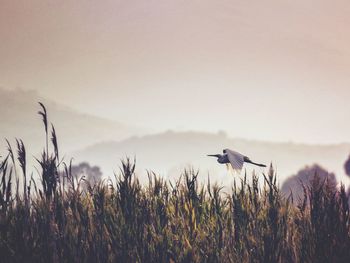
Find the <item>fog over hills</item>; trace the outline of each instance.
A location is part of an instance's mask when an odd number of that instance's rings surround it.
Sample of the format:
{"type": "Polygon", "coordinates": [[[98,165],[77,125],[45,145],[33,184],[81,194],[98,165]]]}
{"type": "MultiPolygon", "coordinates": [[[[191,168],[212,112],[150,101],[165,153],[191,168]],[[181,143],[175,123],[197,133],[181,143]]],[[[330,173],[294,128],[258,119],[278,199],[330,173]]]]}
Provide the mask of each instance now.
{"type": "MultiPolygon", "coordinates": [[[[44,144],[44,131],[40,116],[36,113],[39,109],[38,101],[42,101],[46,105],[50,122],[54,123],[57,133],[61,156],[65,156],[66,161],[73,156],[75,164],[82,161],[87,161],[94,165],[100,166],[105,176],[112,176],[114,171],[118,171],[120,160],[126,157],[136,157],[137,163],[137,172],[141,179],[145,178],[146,170],[151,170],[163,176],[170,178],[178,178],[181,172],[187,167],[192,167],[200,170],[200,178],[206,178],[209,172],[212,179],[225,184],[231,184],[233,176],[229,176],[225,166],[217,163],[215,159],[205,155],[210,154],[221,153],[224,148],[234,149],[248,156],[254,161],[268,164],[272,163],[277,170],[280,182],[281,182],[304,166],[318,163],[326,169],[336,174],[339,180],[347,182],[343,170],[343,165],[350,152],[350,144],[314,145],[257,141],[229,137],[225,132],[214,133],[193,131],[182,132],[170,131],[154,134],[145,135],[145,129],[134,128],[131,124],[125,124],[90,115],[80,113],[73,109],[43,98],[36,91],[25,91],[18,89],[11,91],[0,88],[0,119],[1,155],[6,151],[5,140],[7,137],[12,143],[15,137],[23,139],[26,146],[29,164],[28,168],[32,170],[34,162],[31,157],[38,154],[44,144]]],[[[248,174],[254,169],[258,172],[265,171],[258,167],[246,165],[248,174]]],[[[80,101],[85,98],[75,98],[80,101]]]]}
{"type": "MultiPolygon", "coordinates": [[[[0,146],[4,149],[5,142],[4,138],[8,138],[11,142],[15,138],[21,138],[27,146],[28,153],[36,155],[44,144],[44,130],[41,118],[37,113],[40,108],[37,102],[40,101],[44,103],[48,112],[49,121],[54,124],[57,133],[61,152],[68,152],[105,140],[117,139],[118,140],[123,139],[133,134],[137,134],[137,129],[117,122],[94,116],[80,113],[73,109],[56,103],[41,97],[36,91],[25,91],[21,89],[11,90],[0,88],[0,146]]],[[[77,97],[76,100],[82,100],[85,98],[77,97]]]]}
{"type": "MultiPolygon", "coordinates": [[[[339,181],[348,182],[344,175],[343,165],[350,152],[350,144],[324,145],[315,145],[253,141],[228,137],[224,132],[215,133],[191,132],[176,132],[168,131],[163,133],[138,137],[134,137],[118,142],[110,141],[93,145],[73,154],[77,160],[86,160],[96,164],[101,165],[105,174],[111,175],[113,170],[118,171],[119,161],[127,156],[132,157],[136,156],[138,171],[141,177],[146,174],[146,169],[152,170],[165,176],[177,178],[183,169],[190,166],[200,170],[202,179],[207,177],[209,173],[213,179],[226,184],[232,182],[232,176],[227,176],[226,167],[217,163],[215,158],[207,157],[207,154],[220,153],[225,148],[230,148],[235,149],[248,156],[253,160],[267,164],[272,163],[277,170],[280,183],[306,165],[310,165],[317,163],[324,167],[331,172],[336,173],[339,181]]],[[[261,168],[245,164],[248,174],[254,169],[258,172],[265,171],[261,168]]]]}

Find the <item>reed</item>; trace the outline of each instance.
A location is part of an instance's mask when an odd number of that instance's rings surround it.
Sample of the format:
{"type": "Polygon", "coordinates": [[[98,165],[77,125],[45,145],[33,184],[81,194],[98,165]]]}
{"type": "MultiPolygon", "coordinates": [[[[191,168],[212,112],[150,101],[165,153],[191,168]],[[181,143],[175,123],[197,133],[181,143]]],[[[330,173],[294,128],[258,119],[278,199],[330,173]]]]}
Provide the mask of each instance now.
{"type": "Polygon", "coordinates": [[[135,175],[135,160],[127,159],[122,161],[119,173],[115,174],[115,180],[100,181],[93,184],[71,173],[71,163],[66,163],[59,159],[59,152],[56,133],[52,124],[50,132],[46,108],[41,104],[42,109],[39,113],[43,119],[46,137],[44,150],[37,160],[40,186],[28,175],[26,168],[26,148],[21,140],[16,141],[17,153],[8,142],[8,154],[0,160],[0,252],[1,262],[267,262],[350,262],[350,214],[348,197],[343,186],[339,189],[330,188],[328,181],[321,181],[316,175],[310,186],[304,188],[304,197],[296,202],[290,197],[284,197],[277,186],[277,177],[272,167],[266,175],[253,175],[249,183],[246,179],[236,181],[230,194],[222,193],[222,187],[216,184],[211,184],[209,178],[206,185],[199,185],[197,178],[199,172],[192,170],[185,170],[177,182],[168,182],[150,171],[147,184],[141,184],[135,175]],[[259,185],[258,176],[264,176],[264,182],[259,185]],[[21,168],[15,170],[16,164],[21,168]]]}

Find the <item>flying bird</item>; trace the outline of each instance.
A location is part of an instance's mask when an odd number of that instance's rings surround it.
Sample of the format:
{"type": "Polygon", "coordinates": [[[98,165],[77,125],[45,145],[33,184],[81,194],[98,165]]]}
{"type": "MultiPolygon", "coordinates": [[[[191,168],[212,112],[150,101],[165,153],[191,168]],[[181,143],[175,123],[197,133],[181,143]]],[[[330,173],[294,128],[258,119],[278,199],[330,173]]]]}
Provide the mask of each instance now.
{"type": "Polygon", "coordinates": [[[252,164],[258,166],[262,167],[266,167],[266,165],[253,162],[248,157],[241,154],[235,151],[228,149],[224,149],[222,154],[212,154],[207,156],[216,157],[219,164],[231,164],[233,170],[239,171],[242,169],[243,165],[244,162],[252,164]]]}

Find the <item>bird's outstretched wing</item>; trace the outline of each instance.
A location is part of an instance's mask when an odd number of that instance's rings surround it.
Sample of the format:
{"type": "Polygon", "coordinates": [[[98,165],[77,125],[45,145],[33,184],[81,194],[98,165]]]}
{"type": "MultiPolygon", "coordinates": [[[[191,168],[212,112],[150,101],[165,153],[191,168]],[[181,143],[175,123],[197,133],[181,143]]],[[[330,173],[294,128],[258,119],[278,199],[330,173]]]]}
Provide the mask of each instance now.
{"type": "Polygon", "coordinates": [[[230,162],[231,165],[233,169],[239,172],[240,172],[243,166],[244,160],[244,156],[241,154],[237,152],[227,149],[226,148],[226,153],[230,162]]]}

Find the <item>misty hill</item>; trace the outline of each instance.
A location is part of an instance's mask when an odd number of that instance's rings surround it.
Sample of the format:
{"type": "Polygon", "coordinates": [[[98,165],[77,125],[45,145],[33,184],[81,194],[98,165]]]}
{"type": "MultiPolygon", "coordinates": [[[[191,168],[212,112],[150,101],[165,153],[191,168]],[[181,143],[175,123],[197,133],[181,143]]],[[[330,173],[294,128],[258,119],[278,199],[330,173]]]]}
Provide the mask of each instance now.
{"type": "MultiPolygon", "coordinates": [[[[136,129],[117,122],[85,114],[82,114],[72,109],[43,98],[35,91],[25,91],[20,89],[10,90],[0,88],[0,140],[1,152],[4,148],[4,138],[8,138],[11,142],[15,138],[21,138],[25,143],[30,154],[36,154],[44,144],[44,131],[40,116],[37,113],[39,109],[38,100],[44,103],[48,111],[49,120],[54,123],[58,137],[61,152],[67,152],[75,150],[100,141],[114,139],[123,139],[132,134],[136,134],[136,129]]],[[[81,100],[85,98],[75,98],[81,100]]]]}
{"type": "MultiPolygon", "coordinates": [[[[187,166],[192,165],[195,169],[199,168],[201,172],[201,176],[206,177],[208,172],[218,180],[226,184],[231,179],[227,177],[227,172],[225,166],[217,164],[214,158],[207,157],[206,154],[220,153],[226,147],[234,149],[248,156],[253,160],[267,164],[273,163],[277,170],[281,182],[304,166],[318,163],[330,171],[335,173],[340,180],[347,181],[344,176],[343,165],[350,152],[350,144],[326,145],[311,145],[288,143],[278,143],[229,138],[225,133],[221,132],[216,134],[196,132],[176,132],[168,131],[168,132],[140,137],[133,137],[119,142],[111,141],[96,144],[77,152],[73,154],[76,160],[85,160],[101,166],[105,174],[111,175],[113,170],[118,171],[121,159],[127,156],[132,157],[136,155],[138,171],[143,175],[146,169],[151,169],[156,172],[169,177],[178,177],[180,172],[187,166]]],[[[247,171],[251,172],[253,168],[259,172],[263,171],[262,168],[246,165],[247,171]]]]}

